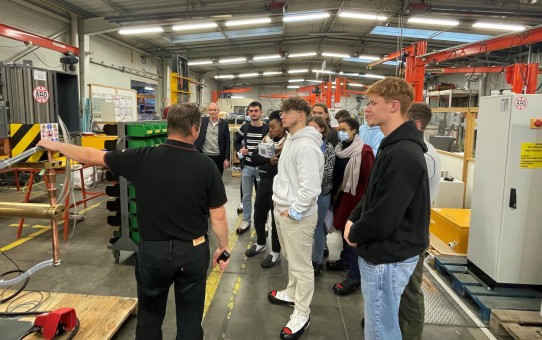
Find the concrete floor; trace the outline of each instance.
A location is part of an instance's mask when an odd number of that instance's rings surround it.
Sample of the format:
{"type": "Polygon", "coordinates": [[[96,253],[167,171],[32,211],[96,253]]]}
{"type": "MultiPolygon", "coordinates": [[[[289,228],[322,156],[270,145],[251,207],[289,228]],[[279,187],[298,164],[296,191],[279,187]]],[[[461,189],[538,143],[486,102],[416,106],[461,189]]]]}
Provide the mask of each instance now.
{"type": "MultiPolygon", "coordinates": [[[[287,262],[282,259],[276,267],[265,270],[259,266],[265,255],[259,255],[253,258],[246,258],[243,253],[255,240],[254,230],[237,238],[234,231],[239,219],[236,210],[239,200],[239,178],[233,178],[227,170],[223,176],[229,199],[227,207],[230,234],[235,240],[231,262],[221,279],[203,322],[206,339],[278,339],[280,331],[287,321],[292,311],[292,307],[276,306],[268,303],[267,294],[272,289],[284,289],[287,282],[287,262]]],[[[89,207],[81,213],[86,216],[86,220],[70,226],[71,237],[68,242],[62,242],[60,248],[62,263],[59,267],[42,270],[32,275],[28,289],[33,290],[99,295],[136,296],[134,273],[134,253],[121,252],[120,264],[115,264],[111,250],[106,247],[112,235],[112,228],[106,224],[106,216],[111,214],[105,209],[105,196],[89,202],[89,207]]],[[[315,281],[315,292],[311,307],[311,324],[302,339],[363,339],[360,323],[362,316],[362,297],[359,291],[351,295],[342,297],[336,296],[332,290],[333,284],[343,280],[346,272],[325,272],[315,281]]],[[[50,232],[45,232],[14,247],[10,246],[15,240],[17,218],[0,218],[0,248],[12,248],[5,252],[22,268],[28,268],[37,263],[52,258],[50,232]]],[[[476,327],[443,326],[427,324],[424,329],[424,339],[487,339],[486,335],[476,327]]],[[[171,293],[168,310],[163,326],[164,339],[175,339],[174,304],[171,293]]],[[[114,340],[133,339],[136,321],[135,317],[130,317],[115,335],[114,340]]],[[[0,190],[0,201],[21,202],[24,194],[4,185],[0,190]]],[[[27,220],[23,233],[23,237],[40,231],[49,222],[44,220],[27,220]]],[[[340,234],[328,235],[331,259],[337,258],[340,246],[340,234]]],[[[46,192],[41,184],[33,190],[32,200],[36,202],[46,202],[46,192]]],[[[13,265],[0,253],[0,273],[13,269],[13,265]]],[[[215,250],[216,240],[211,237],[211,249],[215,250]]],[[[92,190],[103,191],[102,185],[92,190]]],[[[78,198],[80,193],[75,190],[75,194],[78,198]]]]}

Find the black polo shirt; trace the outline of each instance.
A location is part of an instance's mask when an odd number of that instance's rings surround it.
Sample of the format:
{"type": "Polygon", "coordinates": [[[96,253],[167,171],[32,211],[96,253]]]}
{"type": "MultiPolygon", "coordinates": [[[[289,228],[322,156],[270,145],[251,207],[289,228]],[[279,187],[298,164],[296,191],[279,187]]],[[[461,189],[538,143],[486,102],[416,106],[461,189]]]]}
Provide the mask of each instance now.
{"type": "Polygon", "coordinates": [[[107,165],[114,173],[127,178],[136,188],[137,215],[140,234],[143,240],[158,241],[176,239],[190,241],[207,233],[208,227],[207,213],[209,208],[216,208],[225,204],[227,199],[223,182],[216,166],[210,158],[198,152],[193,145],[174,140],[168,139],[165,143],[155,147],[147,147],[128,149],[109,152],[104,156],[104,160],[107,165]]]}

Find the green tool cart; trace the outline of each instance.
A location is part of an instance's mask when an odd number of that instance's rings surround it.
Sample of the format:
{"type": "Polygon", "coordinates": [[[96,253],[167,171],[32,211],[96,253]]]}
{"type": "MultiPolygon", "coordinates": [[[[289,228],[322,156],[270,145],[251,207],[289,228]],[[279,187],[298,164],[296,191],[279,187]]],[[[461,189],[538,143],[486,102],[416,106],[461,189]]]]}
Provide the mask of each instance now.
{"type": "MultiPolygon", "coordinates": [[[[115,228],[108,248],[112,250],[115,261],[118,265],[120,257],[120,251],[128,251],[137,252],[138,247],[140,240],[137,217],[136,192],[135,187],[130,184],[127,179],[123,177],[118,177],[118,183],[106,190],[111,196],[118,197],[112,203],[108,204],[107,208],[116,214],[108,217],[108,223],[115,228]]],[[[121,149],[139,147],[155,146],[164,142],[167,138],[167,125],[166,121],[143,121],[139,122],[116,123],[116,129],[112,128],[110,130],[118,135],[118,140],[116,144],[116,148],[121,149]]]]}

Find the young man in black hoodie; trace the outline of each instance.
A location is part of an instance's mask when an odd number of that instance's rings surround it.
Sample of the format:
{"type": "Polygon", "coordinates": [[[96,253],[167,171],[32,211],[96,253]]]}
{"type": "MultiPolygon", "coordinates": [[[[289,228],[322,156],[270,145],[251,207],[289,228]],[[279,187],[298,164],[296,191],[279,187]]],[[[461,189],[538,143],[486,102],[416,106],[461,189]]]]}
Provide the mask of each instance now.
{"type": "Polygon", "coordinates": [[[366,111],[372,115],[372,122],[380,127],[385,136],[381,143],[369,180],[365,195],[359,204],[352,212],[345,227],[344,237],[351,246],[356,247],[361,275],[361,287],[364,300],[365,339],[402,339],[398,318],[399,302],[404,289],[417,263],[419,256],[428,246],[428,233],[430,210],[430,197],[427,171],[424,153],[428,151],[423,139],[423,133],[417,129],[415,123],[408,120],[406,114],[412,103],[414,94],[412,86],[402,79],[393,77],[388,77],[377,82],[368,89],[369,102],[366,111]]]}

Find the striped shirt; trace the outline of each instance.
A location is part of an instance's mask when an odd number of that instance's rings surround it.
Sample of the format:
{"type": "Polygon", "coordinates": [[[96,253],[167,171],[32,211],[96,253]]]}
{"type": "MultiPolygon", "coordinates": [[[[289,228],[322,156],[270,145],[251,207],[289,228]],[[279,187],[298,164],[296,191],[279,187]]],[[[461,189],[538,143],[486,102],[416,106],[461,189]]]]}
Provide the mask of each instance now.
{"type": "Polygon", "coordinates": [[[240,150],[245,145],[249,151],[248,155],[244,156],[244,165],[251,166],[255,166],[252,162],[251,155],[268,131],[268,128],[266,124],[261,124],[263,125],[259,127],[255,127],[248,123],[244,123],[241,127],[235,139],[234,144],[236,150],[240,150]]]}

